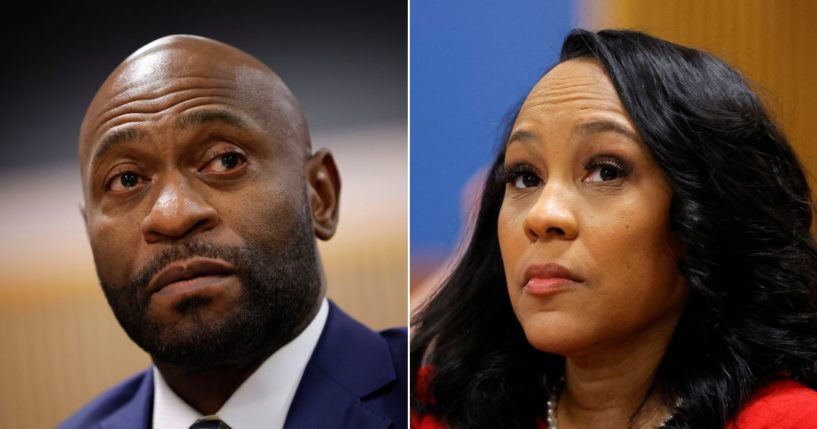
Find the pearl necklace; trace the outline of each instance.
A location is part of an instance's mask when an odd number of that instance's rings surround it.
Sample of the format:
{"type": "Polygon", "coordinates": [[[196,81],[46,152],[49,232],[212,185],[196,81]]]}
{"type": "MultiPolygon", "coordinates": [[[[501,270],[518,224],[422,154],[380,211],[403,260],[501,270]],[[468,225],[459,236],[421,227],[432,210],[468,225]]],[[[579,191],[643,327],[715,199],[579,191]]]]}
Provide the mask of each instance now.
{"type": "MultiPolygon", "coordinates": [[[[556,411],[560,395],[560,387],[561,383],[558,385],[551,389],[547,403],[547,424],[548,429],[558,429],[556,411]]],[[[658,429],[663,428],[666,423],[672,418],[674,414],[673,412],[669,412],[667,416],[654,428],[658,429]]],[[[680,400],[676,402],[676,406],[680,401],[680,400]]]]}

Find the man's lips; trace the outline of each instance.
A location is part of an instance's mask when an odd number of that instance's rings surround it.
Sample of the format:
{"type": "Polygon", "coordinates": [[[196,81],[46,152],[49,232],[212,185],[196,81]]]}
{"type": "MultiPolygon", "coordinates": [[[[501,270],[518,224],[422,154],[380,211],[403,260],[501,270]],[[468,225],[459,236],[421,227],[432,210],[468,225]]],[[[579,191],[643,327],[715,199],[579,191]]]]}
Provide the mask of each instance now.
{"type": "Polygon", "coordinates": [[[166,266],[155,275],[149,283],[147,293],[152,294],[160,291],[168,285],[175,283],[207,276],[226,276],[235,273],[235,267],[223,260],[197,257],[194,258],[175,262],[166,266]]]}
{"type": "Polygon", "coordinates": [[[582,279],[562,266],[554,263],[549,263],[545,264],[538,264],[529,266],[525,271],[523,288],[528,292],[535,295],[547,295],[564,289],[574,283],[582,282],[582,279]]]}

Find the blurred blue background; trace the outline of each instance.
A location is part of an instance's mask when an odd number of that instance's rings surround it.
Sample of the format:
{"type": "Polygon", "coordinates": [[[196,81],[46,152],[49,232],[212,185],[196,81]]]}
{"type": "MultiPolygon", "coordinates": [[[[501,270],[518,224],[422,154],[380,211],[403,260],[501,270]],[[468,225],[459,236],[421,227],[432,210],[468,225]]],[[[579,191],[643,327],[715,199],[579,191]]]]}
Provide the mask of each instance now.
{"type": "Polygon", "coordinates": [[[506,118],[546,69],[556,62],[562,40],[573,26],[574,4],[569,0],[498,2],[483,0],[451,0],[443,2],[413,1],[410,5],[410,60],[411,140],[410,169],[411,201],[410,205],[411,281],[413,286],[426,280],[458,245],[463,218],[463,192],[467,181],[490,162],[499,143],[506,118]]]}

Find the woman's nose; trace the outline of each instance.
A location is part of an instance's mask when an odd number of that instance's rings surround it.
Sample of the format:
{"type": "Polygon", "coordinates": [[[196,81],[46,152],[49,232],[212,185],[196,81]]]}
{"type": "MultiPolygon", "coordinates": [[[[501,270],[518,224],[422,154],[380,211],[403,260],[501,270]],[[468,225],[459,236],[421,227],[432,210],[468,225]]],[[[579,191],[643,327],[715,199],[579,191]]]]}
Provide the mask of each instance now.
{"type": "Polygon", "coordinates": [[[567,186],[553,182],[549,182],[544,187],[531,207],[525,217],[523,226],[527,236],[533,241],[555,239],[573,240],[577,235],[577,221],[574,210],[575,198],[567,186]]]}

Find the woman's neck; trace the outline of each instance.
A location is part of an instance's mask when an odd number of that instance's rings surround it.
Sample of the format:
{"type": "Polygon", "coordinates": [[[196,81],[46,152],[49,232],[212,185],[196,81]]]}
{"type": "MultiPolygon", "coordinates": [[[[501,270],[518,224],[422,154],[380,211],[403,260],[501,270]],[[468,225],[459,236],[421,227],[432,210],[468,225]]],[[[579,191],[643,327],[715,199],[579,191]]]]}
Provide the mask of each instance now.
{"type": "Polygon", "coordinates": [[[559,397],[556,413],[560,428],[653,428],[664,420],[671,411],[663,402],[659,394],[651,389],[657,368],[663,356],[678,320],[667,320],[665,326],[660,324],[645,332],[610,346],[566,358],[565,381],[559,397]]]}

